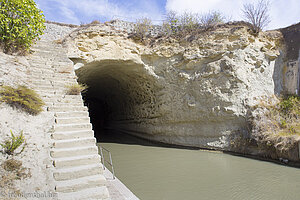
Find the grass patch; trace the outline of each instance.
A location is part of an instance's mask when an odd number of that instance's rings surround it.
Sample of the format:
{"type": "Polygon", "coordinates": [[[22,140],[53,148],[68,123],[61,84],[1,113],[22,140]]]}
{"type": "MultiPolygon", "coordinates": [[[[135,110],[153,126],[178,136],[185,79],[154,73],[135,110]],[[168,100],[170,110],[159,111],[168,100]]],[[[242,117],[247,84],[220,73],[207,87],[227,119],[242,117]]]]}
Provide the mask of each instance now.
{"type": "Polygon", "coordinates": [[[275,135],[284,136],[300,135],[300,97],[292,95],[287,95],[289,96],[282,97],[278,100],[280,101],[274,105],[270,105],[269,102],[262,102],[257,106],[259,107],[268,109],[265,115],[266,119],[263,120],[268,121],[268,123],[264,128],[265,130],[269,132],[273,132],[275,135]]]}
{"type": "Polygon", "coordinates": [[[297,124],[290,124],[285,128],[280,129],[278,133],[278,135],[283,136],[291,136],[296,135],[300,136],[300,125],[299,123],[297,124]]]}
{"type": "Polygon", "coordinates": [[[75,84],[67,85],[66,87],[67,89],[66,94],[69,95],[79,95],[80,93],[86,89],[87,89],[87,86],[85,85],[74,83],[75,84]]]}
{"type": "Polygon", "coordinates": [[[298,96],[286,96],[280,101],[279,106],[279,110],[281,114],[284,118],[292,119],[299,118],[300,114],[300,97],[298,96]]]}
{"type": "Polygon", "coordinates": [[[36,115],[43,111],[42,106],[45,105],[41,98],[40,97],[34,90],[30,89],[25,86],[19,86],[16,88],[9,86],[1,86],[0,89],[0,102],[4,102],[15,108],[21,109],[22,110],[32,115],[36,115]]]}
{"type": "Polygon", "coordinates": [[[4,153],[7,153],[9,155],[16,155],[22,153],[25,147],[25,139],[23,135],[23,131],[22,130],[19,136],[15,136],[11,130],[11,139],[6,140],[3,144],[0,144],[4,149],[4,153]],[[22,148],[17,154],[15,151],[22,146],[22,148]]]}

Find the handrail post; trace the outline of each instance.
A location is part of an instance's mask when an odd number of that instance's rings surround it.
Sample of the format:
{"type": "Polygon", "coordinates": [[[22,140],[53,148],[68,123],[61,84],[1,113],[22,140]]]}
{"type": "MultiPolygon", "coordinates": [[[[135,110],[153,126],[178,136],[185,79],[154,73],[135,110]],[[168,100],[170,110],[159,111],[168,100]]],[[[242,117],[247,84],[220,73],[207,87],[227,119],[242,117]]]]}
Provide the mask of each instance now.
{"type": "Polygon", "coordinates": [[[100,151],[101,159],[103,166],[104,171],[105,169],[105,161],[102,148],[99,144],[100,151]]]}
{"type": "Polygon", "coordinates": [[[111,167],[112,167],[113,179],[115,179],[114,169],[112,161],[111,153],[109,152],[110,159],[111,167]]]}
{"type": "Polygon", "coordinates": [[[104,171],[106,167],[105,166],[105,162],[111,166],[112,170],[113,179],[115,179],[115,174],[113,165],[111,152],[103,147],[102,148],[99,144],[100,153],[101,157],[101,161],[103,165],[103,167],[104,171]],[[105,150],[109,155],[109,162],[105,160],[104,153],[103,155],[103,150],[105,150]]]}

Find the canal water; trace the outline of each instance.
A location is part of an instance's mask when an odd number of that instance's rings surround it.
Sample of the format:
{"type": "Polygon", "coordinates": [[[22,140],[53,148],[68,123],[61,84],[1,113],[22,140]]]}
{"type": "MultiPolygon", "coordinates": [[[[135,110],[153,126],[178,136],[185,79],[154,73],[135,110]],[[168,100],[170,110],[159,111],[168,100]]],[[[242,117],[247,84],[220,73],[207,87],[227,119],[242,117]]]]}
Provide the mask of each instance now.
{"type": "Polygon", "coordinates": [[[112,131],[100,134],[100,145],[111,151],[116,175],[134,194],[142,200],[300,200],[300,169],[252,159],[216,152],[191,149],[176,148],[163,145],[158,145],[132,136],[116,133],[112,131]]]}

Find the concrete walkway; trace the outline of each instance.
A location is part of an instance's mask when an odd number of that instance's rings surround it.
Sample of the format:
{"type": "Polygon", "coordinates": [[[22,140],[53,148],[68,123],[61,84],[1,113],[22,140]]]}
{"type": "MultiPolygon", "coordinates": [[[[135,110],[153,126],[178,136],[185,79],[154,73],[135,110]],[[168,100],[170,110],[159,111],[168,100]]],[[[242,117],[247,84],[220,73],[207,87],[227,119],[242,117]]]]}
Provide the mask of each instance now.
{"type": "Polygon", "coordinates": [[[139,200],[139,198],[134,195],[116,176],[114,180],[113,178],[113,174],[106,168],[103,172],[104,175],[107,181],[106,180],[106,185],[109,191],[110,196],[111,200],[139,200]]]}

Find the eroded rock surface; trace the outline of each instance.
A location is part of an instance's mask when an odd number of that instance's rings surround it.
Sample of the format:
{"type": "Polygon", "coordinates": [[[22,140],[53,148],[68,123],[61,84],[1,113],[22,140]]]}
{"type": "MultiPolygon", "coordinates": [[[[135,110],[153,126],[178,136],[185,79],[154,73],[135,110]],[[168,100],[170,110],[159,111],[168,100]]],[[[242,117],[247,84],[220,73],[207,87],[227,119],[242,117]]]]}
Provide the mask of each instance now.
{"type": "Polygon", "coordinates": [[[191,146],[226,149],[228,145],[227,137],[233,133],[245,131],[248,107],[258,103],[261,98],[273,96],[276,89],[273,78],[275,62],[280,53],[276,46],[280,34],[276,32],[268,33],[263,33],[256,38],[247,32],[248,28],[240,24],[219,26],[216,30],[201,35],[189,42],[179,42],[173,39],[165,38],[155,41],[151,47],[140,44],[128,38],[127,33],[118,31],[107,25],[101,25],[78,29],[65,39],[69,57],[74,61],[79,81],[88,85],[89,89],[86,97],[90,105],[99,108],[94,114],[98,121],[106,126],[145,138],[167,143],[191,146]]]}

